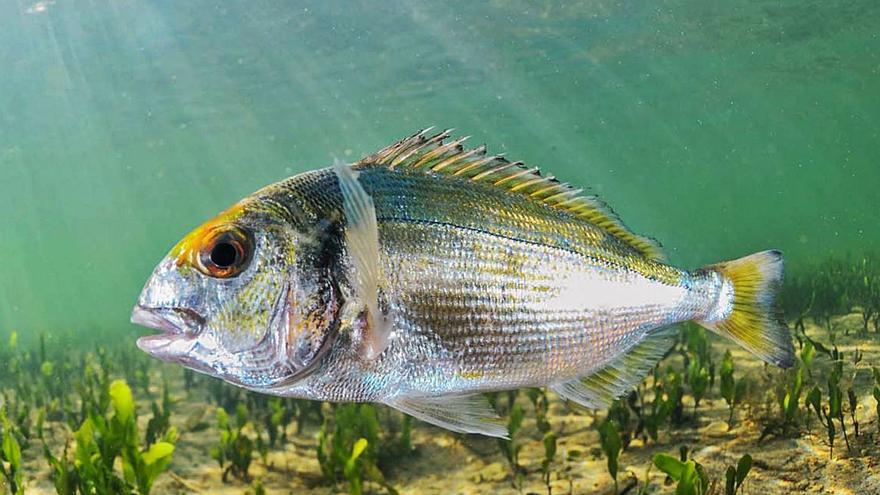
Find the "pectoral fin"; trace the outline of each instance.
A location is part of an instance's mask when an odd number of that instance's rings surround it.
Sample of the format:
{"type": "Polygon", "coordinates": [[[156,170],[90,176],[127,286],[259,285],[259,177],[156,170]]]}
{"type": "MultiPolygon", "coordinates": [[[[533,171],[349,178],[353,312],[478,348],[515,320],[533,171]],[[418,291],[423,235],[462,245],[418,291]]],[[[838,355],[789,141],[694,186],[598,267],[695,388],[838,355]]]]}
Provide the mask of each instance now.
{"type": "Polygon", "coordinates": [[[391,332],[391,325],[385,315],[380,311],[378,303],[379,255],[378,228],[375,209],[372,199],[357,180],[358,172],[342,161],[337,160],[333,167],[338,179],[343,198],[343,210],[346,218],[345,237],[347,248],[353,264],[355,291],[366,312],[367,318],[366,327],[363,332],[363,345],[366,358],[371,360],[376,358],[387,348],[391,332]]]}
{"type": "Polygon", "coordinates": [[[507,438],[507,428],[484,397],[480,394],[467,395],[405,398],[398,398],[385,403],[400,411],[437,426],[460,433],[474,433],[501,438],[507,438]]]}

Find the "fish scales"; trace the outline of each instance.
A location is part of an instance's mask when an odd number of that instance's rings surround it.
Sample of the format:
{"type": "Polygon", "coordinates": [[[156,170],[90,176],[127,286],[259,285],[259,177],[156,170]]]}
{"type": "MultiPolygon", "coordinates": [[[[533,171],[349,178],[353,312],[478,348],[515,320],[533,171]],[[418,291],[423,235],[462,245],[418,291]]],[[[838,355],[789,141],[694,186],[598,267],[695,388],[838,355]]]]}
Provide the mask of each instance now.
{"type": "MultiPolygon", "coordinates": [[[[476,391],[539,385],[550,378],[572,378],[606,364],[612,356],[634,345],[648,328],[672,321],[680,316],[672,310],[683,300],[686,290],[665,281],[681,279],[686,273],[642,258],[598,228],[561,211],[466,180],[442,181],[424,174],[390,171],[383,167],[363,167],[358,178],[374,202],[378,219],[384,296],[393,303],[400,328],[394,346],[406,348],[409,334],[421,336],[405,358],[421,363],[417,366],[403,366],[403,362],[375,364],[409,372],[398,380],[410,391],[437,393],[449,390],[476,391]],[[569,308],[552,304],[568,287],[559,279],[584,281],[597,278],[601,287],[617,284],[623,289],[633,278],[679,290],[680,295],[664,304],[646,304],[634,299],[633,306],[608,309],[591,306],[588,296],[569,308]],[[424,337],[435,345],[425,347],[424,337]]],[[[314,212],[313,218],[338,218],[343,202],[331,170],[300,176],[286,186],[304,210],[314,212]]],[[[582,289],[592,292],[587,281],[582,289]]]]}
{"type": "MultiPolygon", "coordinates": [[[[443,348],[450,350],[454,357],[451,362],[437,364],[436,374],[444,375],[455,369],[462,380],[450,386],[471,390],[491,389],[496,386],[530,386],[552,377],[575,376],[606,363],[611,349],[619,346],[628,347],[640,326],[653,324],[668,317],[668,308],[647,306],[614,310],[590,309],[586,303],[580,308],[554,308],[549,303],[563,288],[551,279],[564,271],[558,268],[550,271],[545,263],[521,264],[519,270],[536,276],[531,280],[523,281],[506,274],[497,274],[497,266],[506,264],[503,259],[444,258],[430,261],[436,264],[433,269],[407,270],[411,260],[417,259],[420,241],[410,243],[412,251],[403,249],[388,260],[397,266],[389,285],[400,287],[401,315],[424,331],[436,334],[443,348]]],[[[462,242],[514,244],[518,242],[485,235],[469,237],[462,242]]],[[[534,246],[526,244],[521,246],[528,252],[534,252],[534,246]]],[[[574,269],[579,259],[571,259],[568,266],[574,269]]],[[[454,234],[444,231],[443,237],[454,240],[454,234]]]]}

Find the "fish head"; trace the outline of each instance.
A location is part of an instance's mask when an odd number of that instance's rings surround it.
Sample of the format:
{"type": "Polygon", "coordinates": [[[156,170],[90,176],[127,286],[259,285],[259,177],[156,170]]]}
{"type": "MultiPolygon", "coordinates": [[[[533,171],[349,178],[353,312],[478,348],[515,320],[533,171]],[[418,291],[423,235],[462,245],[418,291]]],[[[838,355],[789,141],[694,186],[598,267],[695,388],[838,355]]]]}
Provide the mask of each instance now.
{"type": "Polygon", "coordinates": [[[300,277],[301,273],[311,274],[314,268],[298,269],[302,262],[297,254],[305,239],[283,211],[270,202],[243,201],[200,226],[184,237],[156,267],[146,284],[132,313],[131,322],[162,332],[140,338],[136,343],[142,350],[161,360],[176,363],[244,387],[255,389],[266,388],[303,376],[314,366],[329,344],[335,309],[335,294],[312,282],[315,277],[300,277]]]}

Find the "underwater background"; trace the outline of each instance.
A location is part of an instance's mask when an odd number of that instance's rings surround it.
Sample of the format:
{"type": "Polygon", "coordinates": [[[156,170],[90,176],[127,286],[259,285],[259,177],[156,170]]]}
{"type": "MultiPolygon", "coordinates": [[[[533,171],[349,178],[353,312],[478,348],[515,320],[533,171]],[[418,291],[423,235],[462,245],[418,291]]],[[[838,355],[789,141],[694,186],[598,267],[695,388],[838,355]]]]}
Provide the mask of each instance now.
{"type": "Polygon", "coordinates": [[[586,2],[501,1],[481,2],[241,2],[49,1],[35,3],[5,0],[0,3],[0,232],[0,327],[18,329],[23,337],[40,330],[67,329],[77,333],[109,332],[115,336],[136,334],[128,323],[129,310],[152,267],[185,232],[257,188],[299,172],[329,165],[335,156],[352,161],[426,126],[455,127],[458,134],[600,194],[634,231],[660,239],[673,263],[694,267],[768,248],[782,249],[790,265],[834,253],[858,253],[880,242],[877,209],[880,199],[880,135],[880,4],[874,1],[586,2]]]}
{"type": "Polygon", "coordinates": [[[0,493],[254,493],[673,493],[880,493],[880,7],[878,1],[691,1],[340,1],[0,0],[0,361],[0,493]],[[633,393],[604,411],[582,412],[537,389],[490,397],[508,425],[510,442],[444,432],[381,407],[270,399],[151,359],[134,347],[137,336],[151,332],[128,323],[131,309],[152,268],[186,232],[261,186],[340,160],[353,161],[428,126],[456,128],[455,134],[600,195],[633,231],[659,239],[673,265],[692,268],[770,248],[784,251],[787,276],[782,299],[799,358],[791,371],[774,370],[694,326],[684,326],[672,352],[633,393]],[[690,485],[680,479],[686,466],[696,470],[690,485]]]}

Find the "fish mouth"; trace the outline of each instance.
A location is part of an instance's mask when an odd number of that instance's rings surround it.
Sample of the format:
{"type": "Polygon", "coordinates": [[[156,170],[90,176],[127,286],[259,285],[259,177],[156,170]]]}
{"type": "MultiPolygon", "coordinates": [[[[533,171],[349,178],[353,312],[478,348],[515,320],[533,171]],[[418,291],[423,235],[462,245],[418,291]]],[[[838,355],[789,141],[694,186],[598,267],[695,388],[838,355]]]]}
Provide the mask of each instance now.
{"type": "Polygon", "coordinates": [[[162,333],[140,337],[137,341],[138,347],[148,353],[161,358],[168,358],[181,355],[192,346],[196,337],[205,323],[205,319],[195,311],[185,308],[151,307],[136,305],[131,316],[131,322],[145,327],[162,331],[162,333]]]}

